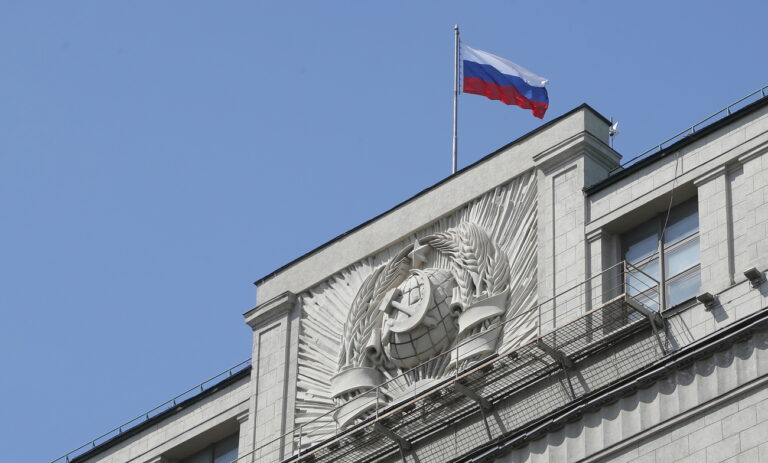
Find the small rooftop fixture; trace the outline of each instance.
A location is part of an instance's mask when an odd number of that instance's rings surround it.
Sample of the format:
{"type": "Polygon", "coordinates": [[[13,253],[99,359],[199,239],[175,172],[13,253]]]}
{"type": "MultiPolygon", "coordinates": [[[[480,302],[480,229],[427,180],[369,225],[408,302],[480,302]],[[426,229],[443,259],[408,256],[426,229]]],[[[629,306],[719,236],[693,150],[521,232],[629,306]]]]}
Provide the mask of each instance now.
{"type": "Polygon", "coordinates": [[[714,308],[717,298],[709,292],[705,292],[700,294],[696,297],[698,301],[704,304],[706,310],[710,310],[714,308]]]}
{"type": "Polygon", "coordinates": [[[753,288],[756,288],[762,284],[766,280],[764,274],[755,267],[751,267],[743,272],[745,276],[750,282],[753,288]]]}

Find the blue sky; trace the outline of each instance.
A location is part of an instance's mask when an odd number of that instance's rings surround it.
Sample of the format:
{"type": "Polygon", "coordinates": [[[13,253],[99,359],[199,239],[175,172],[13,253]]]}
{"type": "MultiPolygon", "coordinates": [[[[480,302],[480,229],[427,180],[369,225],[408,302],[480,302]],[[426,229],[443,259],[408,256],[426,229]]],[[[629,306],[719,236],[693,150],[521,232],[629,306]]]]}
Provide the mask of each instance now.
{"type": "Polygon", "coordinates": [[[241,315],[255,304],[254,280],[450,175],[453,25],[459,22],[466,44],[505,57],[549,79],[550,108],[543,123],[522,110],[470,94],[460,97],[460,168],[585,101],[622,124],[615,148],[630,158],[768,82],[764,2],[457,2],[227,1],[44,2],[0,0],[0,368],[0,397],[4,397],[0,445],[3,461],[49,461],[250,355],[250,332],[241,315]]]}

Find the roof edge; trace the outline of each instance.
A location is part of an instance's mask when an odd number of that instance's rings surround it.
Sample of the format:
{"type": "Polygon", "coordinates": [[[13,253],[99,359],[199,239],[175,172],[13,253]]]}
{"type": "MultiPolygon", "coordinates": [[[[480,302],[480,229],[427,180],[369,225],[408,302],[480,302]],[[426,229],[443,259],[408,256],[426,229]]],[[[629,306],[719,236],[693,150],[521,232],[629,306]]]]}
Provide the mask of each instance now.
{"type": "Polygon", "coordinates": [[[584,193],[588,196],[598,192],[638,171],[647,166],[669,155],[718,130],[724,126],[744,117],[768,105],[768,96],[765,96],[714,122],[679,140],[671,145],[632,164],[626,168],[598,182],[583,189],[584,193]]]}
{"type": "Polygon", "coordinates": [[[244,378],[249,377],[251,372],[251,365],[206,389],[198,394],[189,398],[166,410],[118,434],[102,443],[75,457],[68,461],[71,463],[82,463],[118,444],[125,441],[147,429],[172,416],[182,411],[192,405],[220,391],[244,378]]]}
{"type": "Polygon", "coordinates": [[[607,403],[612,403],[618,398],[625,396],[645,387],[669,375],[671,371],[681,370],[700,360],[729,347],[747,337],[754,336],[754,332],[765,330],[768,319],[768,306],[763,308],[686,346],[677,351],[668,354],[656,362],[632,373],[587,395],[516,430],[512,431],[498,440],[479,447],[462,456],[458,461],[485,461],[498,458],[508,453],[513,449],[533,441],[543,433],[547,433],[560,428],[562,424],[599,409],[607,403]]]}
{"type": "Polygon", "coordinates": [[[371,218],[349,230],[331,239],[281,266],[268,274],[257,279],[253,284],[257,286],[295,264],[309,257],[334,243],[402,207],[423,195],[450,181],[456,177],[493,158],[511,147],[524,141],[543,131],[564,119],[584,109],[589,110],[608,125],[611,121],[585,102],[578,106],[517,138],[470,164],[462,168],[455,173],[424,189],[389,209],[371,218]]]}

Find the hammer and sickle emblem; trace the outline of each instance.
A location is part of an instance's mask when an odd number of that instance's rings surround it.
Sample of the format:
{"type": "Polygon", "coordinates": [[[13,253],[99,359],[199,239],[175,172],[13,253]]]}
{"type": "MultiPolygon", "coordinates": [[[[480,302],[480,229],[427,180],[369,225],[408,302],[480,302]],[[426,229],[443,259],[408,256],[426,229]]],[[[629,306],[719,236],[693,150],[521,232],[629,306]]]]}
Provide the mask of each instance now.
{"type": "Polygon", "coordinates": [[[398,288],[392,288],[385,295],[379,309],[386,314],[382,335],[382,339],[386,344],[389,332],[400,333],[411,331],[422,324],[428,327],[433,327],[439,321],[426,314],[433,300],[433,289],[428,277],[423,271],[415,269],[411,271],[420,284],[421,290],[420,300],[414,304],[410,304],[404,301],[402,291],[398,288]]]}

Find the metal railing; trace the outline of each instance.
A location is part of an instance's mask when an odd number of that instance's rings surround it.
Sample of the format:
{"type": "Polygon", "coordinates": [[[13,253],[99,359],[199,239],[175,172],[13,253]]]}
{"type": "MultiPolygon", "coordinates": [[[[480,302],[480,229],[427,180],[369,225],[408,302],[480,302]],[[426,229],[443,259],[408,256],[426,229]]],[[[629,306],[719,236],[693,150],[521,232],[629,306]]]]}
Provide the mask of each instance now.
{"type": "MultiPolygon", "coordinates": [[[[600,314],[600,325],[592,326],[592,321],[586,322],[587,330],[603,330],[588,333],[558,346],[564,350],[587,349],[593,337],[596,339],[655,315],[662,304],[660,300],[660,283],[631,264],[620,262],[582,282],[563,291],[530,309],[511,318],[494,323],[486,327],[486,331],[504,330],[506,326],[530,319],[538,326],[528,340],[502,353],[504,358],[512,357],[517,350],[540,347],[536,343],[546,338],[550,344],[558,344],[557,332],[567,325],[577,323],[586,316],[585,312],[603,310],[600,314]],[[632,304],[624,304],[630,293],[641,296],[632,304]],[[544,331],[542,326],[551,325],[551,330],[544,331]],[[643,278],[628,278],[641,273],[643,278]],[[558,308],[565,312],[558,315],[558,308]]],[[[454,359],[465,358],[475,336],[453,347],[448,351],[415,367],[380,385],[360,392],[356,397],[369,400],[358,405],[367,410],[367,414],[346,429],[340,429],[334,417],[346,404],[342,404],[284,433],[257,444],[252,450],[242,454],[231,463],[260,462],[272,462],[282,460],[302,460],[311,455],[311,461],[333,461],[337,463],[356,461],[353,453],[348,452],[345,458],[312,455],[321,450],[332,453],[339,448],[339,439],[346,438],[346,445],[370,445],[374,452],[379,451],[397,437],[379,429],[377,437],[367,438],[361,428],[375,426],[381,420],[394,416],[402,416],[403,409],[445,388],[447,384],[456,384],[491,357],[457,363],[449,375],[399,398],[392,404],[381,400],[394,383],[429,366],[450,364],[454,359]]]]}
{"type": "Polygon", "coordinates": [[[624,162],[609,172],[609,175],[622,170],[654,153],[661,151],[665,146],[669,146],[670,144],[693,134],[704,124],[716,119],[730,115],[736,107],[743,104],[746,105],[748,100],[751,103],[754,97],[759,94],[759,98],[754,98],[754,102],[765,97],[768,93],[768,85],[767,85],[743,97],[673,136],[636,156],[624,162]]]}
{"type": "MultiPolygon", "coordinates": [[[[631,298],[644,309],[643,313],[653,312],[662,307],[660,283],[637,267],[625,262],[620,262],[515,316],[487,325],[486,331],[502,331],[509,325],[534,320],[536,327],[528,342],[522,342],[503,353],[510,358],[519,351],[522,356],[525,349],[539,349],[531,341],[547,339],[549,343],[566,351],[588,346],[592,339],[634,323],[642,319],[642,313],[633,310],[634,318],[623,305],[624,298],[631,298]],[[562,328],[575,323],[584,318],[584,312],[591,309],[606,311],[601,316],[601,324],[593,326],[589,321],[590,329],[603,331],[563,343],[563,336],[559,342],[556,337],[562,328]]],[[[334,440],[353,434],[360,428],[390,417],[403,408],[403,404],[425,398],[449,384],[454,386],[489,358],[456,362],[449,375],[421,389],[414,390],[394,403],[386,403],[381,400],[392,385],[426,366],[442,363],[451,363],[453,359],[467,358],[472,352],[472,343],[479,335],[474,335],[440,355],[377,386],[361,392],[358,397],[370,396],[370,404],[362,403],[362,407],[369,407],[368,413],[357,423],[345,429],[339,429],[333,416],[345,405],[336,407],[323,414],[297,426],[287,432],[260,443],[250,451],[242,454],[231,463],[277,461],[286,451],[289,459],[299,459],[321,448],[332,446],[334,440]]],[[[177,405],[181,401],[192,397],[206,390],[206,385],[212,385],[248,367],[252,361],[248,359],[210,378],[146,412],[56,459],[50,463],[64,463],[177,405]]]]}
{"type": "Polygon", "coordinates": [[[208,389],[207,385],[213,386],[217,383],[249,367],[251,363],[251,359],[249,358],[214,376],[181,393],[169,400],[107,432],[58,458],[54,459],[49,463],[59,463],[70,462],[72,459],[136,426],[174,407],[181,402],[197,395],[208,389]]]}

